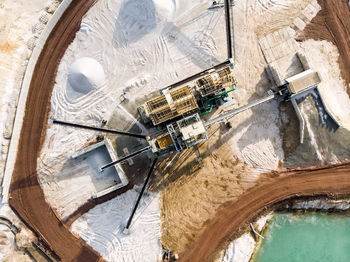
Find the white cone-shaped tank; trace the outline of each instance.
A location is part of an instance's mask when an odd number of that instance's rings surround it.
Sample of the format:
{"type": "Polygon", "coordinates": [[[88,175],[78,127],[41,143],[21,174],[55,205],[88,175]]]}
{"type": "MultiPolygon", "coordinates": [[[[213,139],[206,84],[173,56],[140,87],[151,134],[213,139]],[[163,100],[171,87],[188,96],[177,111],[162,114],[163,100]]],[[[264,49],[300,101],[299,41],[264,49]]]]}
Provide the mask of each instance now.
{"type": "Polygon", "coordinates": [[[82,94],[86,94],[104,85],[105,81],[105,76],[104,71],[101,65],[95,59],[87,57],[77,59],[69,68],[68,79],[69,84],[73,90],[77,92],[82,94]]]}

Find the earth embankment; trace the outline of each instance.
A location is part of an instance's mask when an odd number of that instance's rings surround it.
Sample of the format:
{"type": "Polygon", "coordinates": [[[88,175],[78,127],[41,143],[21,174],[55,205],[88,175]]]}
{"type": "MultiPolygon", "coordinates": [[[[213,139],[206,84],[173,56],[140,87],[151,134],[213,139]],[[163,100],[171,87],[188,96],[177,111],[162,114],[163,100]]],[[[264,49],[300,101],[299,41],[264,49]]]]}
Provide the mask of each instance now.
{"type": "Polygon", "coordinates": [[[51,93],[54,85],[56,73],[60,60],[68,46],[74,39],[76,32],[79,28],[82,17],[90,8],[94,4],[95,0],[74,0],[70,5],[52,31],[41,53],[34,70],[28,94],[16,161],[11,183],[9,199],[9,203],[19,216],[63,261],[97,261],[101,259],[99,255],[81,239],[73,235],[70,231],[60,220],[52,209],[45,200],[43,192],[38,182],[36,171],[37,156],[39,155],[41,147],[41,138],[45,135],[47,118],[51,93]]]}
{"type": "Polygon", "coordinates": [[[296,197],[325,196],[348,196],[350,193],[350,163],[334,165],[319,168],[311,168],[303,170],[290,171],[282,173],[278,175],[272,174],[273,178],[269,178],[262,184],[245,193],[236,201],[224,203],[218,210],[215,217],[206,223],[204,231],[202,233],[192,245],[188,247],[187,251],[180,256],[181,261],[212,261],[220,250],[226,246],[234,236],[238,234],[240,230],[257,216],[265,210],[285,200],[296,197]]]}
{"type": "Polygon", "coordinates": [[[347,85],[347,91],[350,96],[350,43],[350,7],[347,0],[317,0],[322,9],[311,22],[311,23],[306,26],[302,34],[299,36],[299,40],[313,39],[318,40],[326,40],[331,42],[337,46],[339,53],[339,65],[341,70],[341,74],[347,85]]]}

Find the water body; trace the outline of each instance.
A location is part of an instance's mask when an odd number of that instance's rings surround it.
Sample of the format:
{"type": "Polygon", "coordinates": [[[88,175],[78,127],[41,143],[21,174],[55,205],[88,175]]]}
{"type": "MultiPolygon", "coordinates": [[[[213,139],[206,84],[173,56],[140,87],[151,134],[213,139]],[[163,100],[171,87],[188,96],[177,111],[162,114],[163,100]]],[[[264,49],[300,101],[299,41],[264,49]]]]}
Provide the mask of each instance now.
{"type": "Polygon", "coordinates": [[[350,214],[343,215],[335,214],[329,215],[316,213],[300,214],[280,213],[272,218],[265,232],[265,238],[253,261],[256,262],[278,262],[282,261],[287,262],[350,262],[350,214]]]}

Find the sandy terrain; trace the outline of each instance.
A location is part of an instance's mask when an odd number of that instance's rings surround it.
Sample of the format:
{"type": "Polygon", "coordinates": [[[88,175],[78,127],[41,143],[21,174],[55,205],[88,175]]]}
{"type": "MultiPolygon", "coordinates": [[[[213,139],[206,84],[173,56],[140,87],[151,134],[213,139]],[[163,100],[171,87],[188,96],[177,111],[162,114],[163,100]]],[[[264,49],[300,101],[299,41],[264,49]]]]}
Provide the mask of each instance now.
{"type": "Polygon", "coordinates": [[[316,169],[310,169],[297,171],[283,172],[277,177],[275,173],[271,173],[271,178],[244,194],[236,201],[227,202],[218,209],[215,218],[207,222],[203,233],[199,236],[193,244],[188,246],[187,251],[180,255],[181,261],[212,261],[218,254],[214,252],[219,250],[227,245],[233,235],[237,235],[240,231],[244,230],[248,223],[254,219],[259,213],[281,201],[293,197],[327,195],[335,197],[340,196],[348,196],[350,191],[350,165],[347,163],[316,169]]]}
{"type": "Polygon", "coordinates": [[[27,1],[21,0],[16,1],[4,0],[0,4],[0,57],[0,90],[1,94],[0,101],[0,180],[1,182],[9,144],[12,133],[12,129],[18,97],[20,90],[23,77],[31,52],[31,40],[40,35],[42,28],[47,21],[44,21],[44,18],[49,18],[51,14],[44,11],[44,8],[50,4],[45,0],[32,0],[29,5],[27,1]],[[22,8],[25,4],[25,9],[22,8]],[[40,22],[41,17],[43,22],[40,22]]]}
{"type": "MultiPolygon", "coordinates": [[[[256,185],[260,174],[274,170],[279,170],[285,157],[282,147],[282,141],[283,133],[279,132],[282,127],[280,111],[277,102],[271,102],[252,109],[235,116],[231,121],[233,128],[228,130],[221,126],[215,126],[209,132],[211,138],[199,147],[203,155],[205,167],[196,173],[191,166],[188,152],[178,159],[178,165],[184,166],[188,163],[188,168],[176,166],[165,170],[164,180],[175,181],[162,192],[162,243],[168,248],[177,252],[183,252],[186,247],[201,231],[205,222],[216,214],[218,207],[225,202],[234,200],[248,189],[256,185]],[[182,162],[184,158],[188,162],[182,162]]],[[[258,40],[265,35],[287,26],[299,15],[309,3],[304,1],[286,1],[282,4],[273,4],[269,1],[238,1],[233,9],[235,36],[235,59],[236,63],[234,74],[238,82],[238,89],[232,94],[239,107],[266,95],[266,93],[272,86],[265,71],[266,61],[259,47],[258,40]]],[[[298,73],[299,68],[294,67],[285,74],[298,73]]],[[[297,134],[293,133],[289,140],[298,140],[297,134]]]]}
{"type": "MultiPolygon", "coordinates": [[[[225,41],[222,41],[224,29],[224,15],[222,9],[208,10],[208,1],[135,1],[137,2],[100,0],[84,17],[74,40],[67,49],[59,65],[50,104],[50,115],[56,118],[99,126],[102,120],[108,120],[109,127],[128,130],[134,125],[139,129],[134,132],[148,132],[142,124],[138,122],[137,107],[150,93],[200,71],[225,59],[226,53],[225,41]],[[105,83],[93,90],[85,89],[75,91],[70,82],[69,74],[72,65],[83,57],[88,57],[102,67],[105,83]],[[121,94],[125,97],[125,101],[120,101],[121,94]],[[190,13],[183,10],[197,10],[190,13]]],[[[64,220],[89,200],[93,194],[95,186],[87,172],[82,171],[82,165],[78,166],[65,159],[88,143],[93,143],[98,133],[84,130],[68,128],[63,126],[50,126],[46,134],[41,155],[38,160],[39,182],[42,186],[46,199],[64,220]]],[[[145,169],[143,165],[140,171],[130,173],[138,178],[135,183],[141,183],[145,169]]],[[[125,137],[127,146],[140,145],[139,141],[125,137]]],[[[123,144],[117,140],[116,150],[119,155],[123,154],[123,144]]],[[[97,75],[97,69],[95,74],[90,75],[92,82],[97,75]]],[[[129,153],[135,149],[129,147],[129,153]]],[[[116,140],[115,136],[110,138],[116,140]]]]}
{"type": "Polygon", "coordinates": [[[72,231],[82,237],[87,243],[93,247],[108,261],[159,261],[162,254],[162,246],[160,242],[160,218],[159,195],[153,194],[148,194],[144,196],[135,215],[128,234],[123,233],[124,227],[129,217],[133,207],[133,203],[137,197],[139,189],[137,190],[132,189],[121,195],[109,201],[97,206],[82,216],[72,224],[72,231]]]}
{"type": "MultiPolygon", "coordinates": [[[[61,127],[50,128],[45,136],[49,101],[56,79],[57,83],[52,94],[51,114],[69,120],[75,119],[93,124],[111,118],[109,111],[113,105],[116,113],[128,117],[128,122],[135,123],[135,111],[130,104],[136,104],[135,94],[144,95],[160,87],[154,83],[166,85],[223,58],[220,45],[215,45],[215,40],[223,42],[224,26],[211,37],[201,38],[204,31],[200,30],[194,38],[197,47],[191,49],[192,44],[184,33],[193,34],[185,15],[176,22],[182,30],[172,25],[170,33],[163,19],[171,21],[174,14],[170,4],[162,6],[160,1],[155,1],[162,14],[154,19],[163,23],[140,27],[140,22],[133,23],[135,15],[142,21],[147,18],[137,13],[130,16],[122,14],[116,26],[131,26],[134,34],[128,35],[122,30],[115,32],[107,40],[119,53],[91,53],[98,62],[106,61],[108,85],[97,89],[96,96],[77,97],[66,91],[66,77],[70,63],[90,52],[85,41],[91,40],[92,46],[104,43],[103,36],[111,32],[100,32],[98,25],[114,22],[105,16],[92,28],[85,22],[81,26],[75,42],[67,49],[79,28],[81,16],[92,6],[94,1],[74,1],[49,39],[38,62],[31,85],[13,180],[9,202],[19,215],[63,260],[72,261],[79,260],[94,261],[99,259],[99,255],[78,238],[74,237],[66,226],[61,223],[59,216],[74,217],[77,207],[86,201],[86,197],[79,199],[78,204],[58,214],[45,202],[44,195],[37,178],[37,158],[43,145],[43,154],[38,163],[50,163],[53,158],[68,156],[95,136],[84,131],[69,131],[61,127]],[[166,32],[168,37],[154,41],[146,36],[153,30],[159,33],[166,32]],[[115,103],[124,92],[130,102],[126,106],[115,103]],[[154,52],[143,51],[143,43],[140,38],[155,47],[154,52]],[[163,76],[151,74],[164,67],[167,71],[163,76]],[[121,54],[120,60],[102,58],[121,54]],[[156,63],[156,67],[142,69],[142,65],[148,65],[156,63]],[[62,155],[62,145],[71,145],[62,155]],[[64,57],[60,66],[50,62],[59,60],[64,57]],[[45,156],[45,149],[54,154],[45,156]],[[179,59],[173,62],[170,54],[179,59]],[[179,69],[170,66],[174,64],[179,65],[179,69]],[[96,98],[92,104],[87,101],[96,98]],[[159,56],[167,58],[159,61],[159,56]],[[89,39],[89,35],[98,37],[89,39]],[[136,49],[130,51],[130,45],[136,49]],[[200,53],[203,48],[207,53],[200,53]],[[131,62],[125,63],[132,56],[131,62]]],[[[228,130],[221,126],[210,129],[210,140],[200,146],[206,167],[199,171],[194,161],[194,154],[190,150],[160,163],[150,188],[154,191],[165,190],[161,193],[162,243],[165,247],[177,252],[183,252],[190,247],[183,257],[189,261],[204,261],[219,247],[224,247],[241,226],[250,221],[267,206],[298,194],[310,195],[314,194],[344,194],[349,191],[349,166],[342,166],[306,173],[302,171],[281,176],[274,181],[252,188],[258,184],[261,173],[280,169],[284,154],[282,147],[281,124],[277,103],[273,102],[243,113],[232,120],[233,129],[228,130]],[[338,174],[335,179],[332,175],[333,171],[338,174]],[[213,236],[210,244],[208,236],[213,236]]],[[[305,1],[286,1],[282,4],[275,4],[271,1],[250,1],[238,1],[234,13],[235,29],[236,77],[241,87],[233,95],[238,107],[265,95],[271,85],[265,73],[266,62],[258,44],[258,38],[290,24],[306,5],[305,1]]],[[[46,199],[58,202],[51,204],[56,208],[63,204],[54,198],[56,184],[47,178],[53,173],[40,174],[46,199]],[[51,200],[48,193],[51,181],[51,200]]],[[[98,248],[99,243],[91,242],[94,248],[108,257],[105,239],[103,245],[98,248]]],[[[177,10],[180,14],[191,6],[192,1],[187,1],[188,5],[179,5],[177,10]]],[[[205,21],[208,17],[193,13],[194,9],[190,13],[202,17],[193,22],[205,27],[200,21],[205,21]]],[[[101,228],[80,227],[99,235],[101,228]]],[[[111,2],[100,2],[108,7],[105,12],[113,14],[111,2]]],[[[59,192],[69,192],[70,187],[63,183],[59,192]]],[[[219,13],[211,17],[219,21],[219,13]]],[[[87,218],[99,209],[92,209],[87,218]]],[[[204,13],[207,6],[197,9],[204,13]]],[[[134,10],[132,5],[123,8],[134,10]]],[[[96,14],[91,19],[99,19],[96,14]]],[[[104,216],[100,213],[96,220],[104,216]]],[[[108,221],[114,222],[111,216],[108,221]]]]}
{"type": "Polygon", "coordinates": [[[62,259],[66,261],[98,261],[99,255],[86,245],[84,241],[72,235],[68,229],[63,225],[52,210],[45,201],[43,193],[38,183],[36,176],[36,163],[39,152],[42,132],[44,125],[47,121],[47,105],[54,82],[54,77],[58,66],[51,61],[58,61],[62,56],[68,44],[72,41],[79,26],[81,17],[92,5],[95,1],[74,1],[55,28],[45,46],[36,66],[28,96],[26,111],[22,129],[15,169],[12,178],[9,203],[13,209],[17,212],[21,219],[33,229],[56,253],[62,259]]]}
{"type": "Polygon", "coordinates": [[[348,18],[350,15],[350,9],[347,0],[319,0],[322,10],[318,14],[304,30],[299,39],[303,40],[307,39],[326,40],[333,43],[338,49],[340,55],[339,58],[339,66],[341,71],[341,75],[345,82],[346,82],[348,94],[350,95],[350,74],[349,70],[350,66],[350,41],[349,37],[350,31],[350,21],[348,18]]]}

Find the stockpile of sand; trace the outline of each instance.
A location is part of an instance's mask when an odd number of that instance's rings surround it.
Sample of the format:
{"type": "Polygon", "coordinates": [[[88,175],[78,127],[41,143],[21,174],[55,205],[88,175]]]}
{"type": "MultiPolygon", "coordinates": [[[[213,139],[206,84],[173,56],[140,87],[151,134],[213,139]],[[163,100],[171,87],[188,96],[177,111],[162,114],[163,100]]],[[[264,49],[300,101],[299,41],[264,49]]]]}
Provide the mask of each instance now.
{"type": "MultiPolygon", "coordinates": [[[[112,111],[118,122],[128,122],[135,123],[137,119],[137,107],[145,96],[154,91],[192,75],[209,67],[208,59],[223,61],[226,57],[226,41],[221,41],[225,36],[224,32],[225,26],[224,14],[223,10],[211,11],[206,8],[211,4],[203,0],[191,0],[166,1],[160,0],[113,1],[99,0],[89,11],[84,18],[74,40],[66,51],[59,66],[51,100],[51,113],[55,118],[98,126],[103,118],[108,120],[112,111]],[[103,78],[95,75],[98,66],[103,67],[105,84],[97,89],[103,78]],[[68,88],[75,94],[79,95],[79,99],[71,99],[67,95],[68,88]],[[93,59],[86,69],[86,63],[81,61],[81,57],[93,59]],[[201,46],[211,46],[210,53],[201,46]],[[125,101],[120,101],[121,94],[126,97],[125,101]],[[205,36],[199,39],[196,35],[205,36]]],[[[81,149],[88,140],[95,137],[96,133],[90,131],[60,126],[50,126],[47,132],[38,166],[41,169],[38,176],[47,201],[54,208],[71,199],[71,206],[77,207],[89,199],[78,189],[88,184],[80,179],[77,183],[72,183],[72,174],[68,172],[63,180],[61,189],[55,181],[61,173],[68,170],[63,165],[64,161],[58,163],[55,159],[68,157],[76,150],[81,149]],[[53,168],[45,168],[47,163],[54,163],[53,168]]],[[[100,210],[87,213],[88,220],[94,222],[83,224],[82,229],[76,231],[104,256],[112,260],[118,255],[127,261],[154,261],[141,253],[142,245],[150,241],[140,232],[147,231],[152,237],[152,243],[158,243],[150,249],[149,254],[158,255],[160,235],[159,231],[160,215],[150,217],[155,223],[144,224],[136,231],[132,230],[126,245],[112,246],[117,244],[112,238],[124,241],[120,232],[113,231],[114,236],[108,235],[108,238],[100,238],[96,241],[85,233],[89,232],[94,236],[99,234],[101,228],[96,228],[94,223],[105,221],[104,225],[118,226],[125,221],[133,202],[125,193],[121,201],[129,209],[112,210],[110,215],[106,216],[106,212],[100,210]],[[118,222],[114,214],[124,215],[118,222]]],[[[111,232],[116,228],[107,227],[111,232]]]]}
{"type": "Polygon", "coordinates": [[[72,224],[72,231],[79,235],[108,261],[159,261],[162,251],[162,247],[160,241],[160,219],[159,196],[154,194],[144,195],[136,212],[132,223],[128,233],[122,233],[130,215],[139,192],[135,190],[130,190],[125,193],[109,201],[97,206],[82,216],[72,224]]]}
{"type": "Polygon", "coordinates": [[[83,95],[95,90],[103,86],[105,82],[105,76],[104,71],[102,67],[95,59],[87,57],[83,57],[78,59],[73,63],[69,69],[68,78],[67,95],[74,97],[78,95],[83,95]]]}

